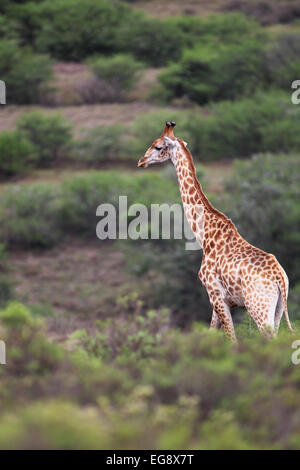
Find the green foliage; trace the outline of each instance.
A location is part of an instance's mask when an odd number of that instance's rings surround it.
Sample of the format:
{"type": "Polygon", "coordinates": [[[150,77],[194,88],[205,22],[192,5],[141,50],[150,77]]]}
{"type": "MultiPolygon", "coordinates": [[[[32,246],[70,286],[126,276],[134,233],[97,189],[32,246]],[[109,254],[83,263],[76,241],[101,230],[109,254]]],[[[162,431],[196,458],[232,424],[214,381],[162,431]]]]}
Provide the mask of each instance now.
{"type": "Polygon", "coordinates": [[[266,75],[268,82],[282,89],[289,89],[295,77],[298,77],[300,73],[300,34],[293,33],[295,34],[283,34],[275,41],[270,44],[265,52],[264,67],[266,71],[266,75]]]}
{"type": "Polygon", "coordinates": [[[121,297],[117,299],[117,305],[120,311],[118,315],[113,316],[97,322],[99,330],[94,337],[90,337],[86,330],[77,330],[71,335],[71,339],[76,341],[77,345],[84,349],[91,356],[99,357],[104,360],[109,361],[113,359],[124,361],[137,361],[141,359],[146,359],[154,355],[156,349],[161,343],[164,330],[169,327],[170,321],[170,316],[167,309],[153,310],[148,310],[144,316],[142,312],[143,303],[138,297],[136,293],[121,297]]]}
{"type": "Polygon", "coordinates": [[[35,159],[35,150],[32,144],[18,131],[3,131],[0,135],[0,173],[2,177],[11,176],[27,172],[30,168],[35,159]]]}
{"type": "Polygon", "coordinates": [[[299,134],[296,130],[299,126],[299,113],[296,106],[291,107],[289,95],[274,91],[270,93],[257,93],[251,98],[245,98],[238,101],[226,101],[211,105],[203,109],[195,107],[191,110],[175,111],[167,108],[155,112],[151,112],[137,118],[133,122],[131,130],[131,148],[136,155],[142,155],[156,137],[160,136],[163,121],[172,119],[178,122],[174,133],[187,141],[188,147],[195,158],[201,161],[214,160],[229,158],[244,158],[257,152],[268,151],[275,153],[300,150],[299,134]]]}
{"type": "Polygon", "coordinates": [[[27,41],[31,41],[39,51],[46,52],[57,59],[62,60],[73,60],[78,61],[96,53],[110,53],[115,51],[116,33],[121,23],[126,21],[130,11],[126,4],[115,4],[106,0],[94,1],[88,0],[83,3],[81,0],[47,0],[38,5],[29,4],[24,6],[16,15],[21,25],[22,36],[27,41]]]}
{"type": "Polygon", "coordinates": [[[71,125],[59,114],[55,114],[47,115],[39,111],[31,111],[23,114],[17,123],[17,128],[34,146],[39,163],[44,164],[50,163],[62,157],[66,156],[67,152],[71,145],[72,140],[71,125]]]}
{"type": "Polygon", "coordinates": [[[170,18],[166,22],[174,26],[182,32],[185,47],[193,47],[198,44],[213,44],[217,47],[222,44],[239,44],[241,40],[263,35],[262,29],[256,21],[248,18],[244,15],[240,13],[228,13],[224,14],[220,13],[214,15],[210,15],[206,17],[202,17],[197,15],[191,16],[186,15],[170,18]]]}
{"type": "Polygon", "coordinates": [[[170,239],[172,240],[152,240],[138,240],[131,243],[123,243],[121,247],[125,254],[130,272],[134,273],[138,278],[148,275],[147,280],[143,289],[143,298],[147,299],[148,307],[158,308],[162,305],[168,306],[172,312],[172,320],[177,326],[185,327],[194,321],[202,321],[209,322],[211,318],[211,308],[206,291],[202,287],[198,277],[198,273],[202,262],[202,251],[185,250],[185,241],[170,239]]]}
{"type": "Polygon", "coordinates": [[[159,79],[169,97],[176,97],[185,96],[201,105],[214,100],[233,99],[244,95],[249,96],[259,87],[264,86],[263,58],[262,51],[263,43],[257,40],[248,40],[237,44],[216,46],[210,44],[204,47],[194,49],[185,51],[181,60],[176,64],[171,64],[165,71],[160,74],[159,79]]]}
{"type": "Polygon", "coordinates": [[[4,245],[0,243],[0,307],[2,307],[12,298],[13,294],[13,288],[12,283],[9,277],[8,269],[7,256],[4,245]]]}
{"type": "MultiPolygon", "coordinates": [[[[10,302],[5,309],[0,311],[1,334],[1,337],[9,347],[9,360],[6,365],[5,370],[5,374],[0,370],[0,377],[5,375],[6,381],[9,376],[13,387],[15,376],[28,376],[26,377],[42,376],[54,370],[62,358],[62,352],[59,347],[53,344],[45,337],[43,324],[41,320],[33,318],[30,311],[23,305],[16,302],[10,302]]],[[[3,392],[2,397],[12,399],[3,392]]]]}
{"type": "Polygon", "coordinates": [[[93,172],[91,175],[74,178],[62,184],[62,198],[63,204],[61,212],[62,224],[64,230],[82,234],[90,237],[95,236],[95,228],[98,221],[96,214],[97,207],[102,203],[108,203],[113,204],[117,209],[119,202],[119,196],[128,196],[128,207],[134,203],[139,203],[149,205],[155,202],[167,202],[176,197],[177,191],[176,185],[171,181],[167,181],[161,175],[149,172],[141,175],[125,176],[116,171],[106,171],[104,172],[93,172]]]}
{"type": "Polygon", "coordinates": [[[38,103],[43,92],[47,90],[47,84],[51,77],[51,61],[46,55],[34,55],[29,48],[20,48],[14,41],[0,40],[0,73],[1,79],[5,81],[7,90],[7,104],[29,104],[38,103]]]}
{"type": "Polygon", "coordinates": [[[1,195],[0,206],[0,240],[11,246],[18,245],[26,248],[31,247],[49,247],[58,242],[61,236],[59,225],[59,218],[60,202],[57,189],[53,186],[45,184],[33,184],[24,186],[13,186],[5,189],[1,195]]]}
{"type": "Polygon", "coordinates": [[[138,15],[131,15],[126,22],[124,22],[118,34],[118,44],[120,49],[131,53],[139,60],[147,62],[151,65],[156,66],[161,66],[165,65],[170,61],[178,60],[181,54],[183,39],[182,34],[176,26],[160,19],[150,19],[140,14],[138,15]]]}
{"type": "Polygon", "coordinates": [[[292,318],[294,324],[295,320],[299,321],[300,319],[300,311],[299,307],[300,303],[300,284],[298,281],[297,283],[291,290],[290,288],[288,300],[289,301],[288,305],[290,318],[292,318]]]}
{"type": "Polygon", "coordinates": [[[240,230],[241,234],[252,244],[274,254],[287,272],[292,285],[300,279],[299,261],[300,249],[300,240],[298,228],[300,223],[299,188],[299,155],[283,155],[259,154],[248,162],[237,163],[234,174],[227,186],[227,191],[231,193],[227,202],[227,211],[240,230]]]}
{"type": "Polygon", "coordinates": [[[199,324],[185,332],[174,329],[159,311],[148,312],[146,316],[128,310],[128,299],[119,299],[124,308],[120,326],[112,319],[113,327],[106,321],[93,325],[93,335],[88,335],[83,329],[70,335],[65,348],[53,344],[47,339],[42,322],[34,319],[25,307],[14,303],[0,313],[1,318],[21,318],[22,329],[7,321],[1,330],[1,336],[10,346],[10,360],[0,373],[5,385],[0,391],[0,448],[19,449],[131,449],[155,448],[160,449],[299,449],[299,422],[294,415],[300,404],[298,390],[299,376],[297,368],[291,361],[291,337],[283,331],[275,342],[267,342],[260,337],[242,338],[238,347],[233,348],[221,332],[211,331],[199,324]]]}
{"type": "Polygon", "coordinates": [[[157,139],[161,134],[164,123],[169,120],[173,120],[178,123],[175,130],[175,134],[186,140],[191,151],[194,152],[194,140],[192,135],[189,130],[191,121],[196,113],[189,111],[174,111],[174,109],[162,108],[158,111],[153,111],[143,115],[140,115],[133,121],[131,131],[131,150],[134,155],[142,156],[155,139],[157,139]]]}
{"type": "Polygon", "coordinates": [[[271,151],[275,153],[294,150],[299,152],[300,148],[299,134],[296,130],[299,126],[299,115],[298,110],[290,105],[290,96],[276,92],[265,94],[259,93],[250,98],[234,102],[229,101],[216,104],[207,108],[205,113],[194,113],[189,125],[189,131],[192,138],[193,153],[202,161],[226,158],[244,158],[254,153],[264,151],[271,151]]]}
{"type": "Polygon", "coordinates": [[[81,162],[96,164],[99,162],[108,160],[115,161],[127,156],[128,150],[125,139],[125,127],[116,123],[115,125],[103,126],[85,130],[84,135],[76,144],[75,151],[75,158],[81,162]]]}
{"type": "Polygon", "coordinates": [[[33,321],[30,311],[24,306],[16,302],[12,302],[5,309],[0,312],[0,318],[3,325],[11,328],[20,329],[27,326],[31,326],[33,321]]]}
{"type": "Polygon", "coordinates": [[[101,101],[105,102],[122,101],[126,100],[128,96],[128,92],[133,88],[136,83],[137,77],[137,73],[141,68],[141,64],[138,62],[131,56],[127,54],[118,54],[111,57],[94,57],[88,61],[90,68],[100,82],[103,94],[101,97],[101,101]]]}
{"type": "Polygon", "coordinates": [[[160,174],[148,172],[140,175],[126,176],[117,171],[95,172],[85,176],[77,177],[64,181],[60,187],[51,184],[39,183],[22,186],[13,185],[3,191],[0,202],[0,242],[4,242],[11,246],[16,245],[26,248],[37,247],[45,248],[57,244],[64,233],[79,234],[94,237],[97,223],[96,210],[100,203],[111,203],[118,209],[119,196],[128,196],[128,208],[131,204],[138,203],[148,205],[152,203],[173,202],[178,198],[177,186],[171,179],[167,180],[160,174]]]}

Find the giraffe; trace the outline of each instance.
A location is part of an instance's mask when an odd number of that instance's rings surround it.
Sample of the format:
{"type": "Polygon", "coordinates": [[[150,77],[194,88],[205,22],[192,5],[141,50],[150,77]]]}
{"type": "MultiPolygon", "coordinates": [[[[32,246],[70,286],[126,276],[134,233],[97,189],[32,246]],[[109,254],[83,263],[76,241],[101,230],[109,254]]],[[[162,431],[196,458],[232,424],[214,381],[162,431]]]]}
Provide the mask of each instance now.
{"type": "Polygon", "coordinates": [[[146,167],[151,164],[163,162],[171,160],[175,167],[184,210],[188,221],[195,236],[203,251],[203,257],[201,267],[198,275],[207,292],[212,308],[212,316],[210,328],[222,328],[225,334],[231,341],[237,342],[230,309],[235,306],[245,307],[250,315],[256,323],[261,334],[269,338],[277,335],[283,311],[289,328],[293,332],[288,315],[287,300],[289,282],[286,273],[277,260],[275,256],[251,245],[239,234],[233,222],[221,212],[214,208],[204,193],[201,185],[197,178],[193,160],[185,142],[174,135],[175,121],[167,121],[161,136],[153,142],[145,154],[138,162],[138,167],[146,167]]]}

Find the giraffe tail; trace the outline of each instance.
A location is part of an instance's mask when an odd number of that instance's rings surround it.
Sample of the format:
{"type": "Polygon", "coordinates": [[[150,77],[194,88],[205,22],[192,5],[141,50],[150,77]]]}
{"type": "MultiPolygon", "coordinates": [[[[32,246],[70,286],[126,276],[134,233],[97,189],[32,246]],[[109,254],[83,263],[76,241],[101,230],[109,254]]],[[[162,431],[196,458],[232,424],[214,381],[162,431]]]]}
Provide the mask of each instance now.
{"type": "Polygon", "coordinates": [[[294,331],[290,322],[288,313],[287,302],[287,291],[283,274],[280,271],[279,276],[279,287],[282,297],[284,305],[284,312],[286,321],[289,329],[291,333],[294,333],[294,331]]]}

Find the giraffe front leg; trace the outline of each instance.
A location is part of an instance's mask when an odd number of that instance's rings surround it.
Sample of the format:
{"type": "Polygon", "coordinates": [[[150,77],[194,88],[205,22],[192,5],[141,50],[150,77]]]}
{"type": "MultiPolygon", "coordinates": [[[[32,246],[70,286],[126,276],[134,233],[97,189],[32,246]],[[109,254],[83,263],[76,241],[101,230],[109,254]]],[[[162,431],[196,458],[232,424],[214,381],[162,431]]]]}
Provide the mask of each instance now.
{"type": "Polygon", "coordinates": [[[217,314],[215,310],[213,309],[212,317],[210,325],[210,329],[219,329],[221,325],[220,321],[217,314]]]}
{"type": "Polygon", "coordinates": [[[230,339],[233,343],[237,342],[236,336],[231,314],[229,307],[223,298],[221,293],[215,291],[208,294],[214,311],[215,312],[223,330],[228,339],[230,339]]]}
{"type": "Polygon", "coordinates": [[[237,343],[237,340],[230,310],[229,306],[222,300],[218,299],[214,307],[223,330],[228,339],[230,339],[233,343],[237,343]]]}

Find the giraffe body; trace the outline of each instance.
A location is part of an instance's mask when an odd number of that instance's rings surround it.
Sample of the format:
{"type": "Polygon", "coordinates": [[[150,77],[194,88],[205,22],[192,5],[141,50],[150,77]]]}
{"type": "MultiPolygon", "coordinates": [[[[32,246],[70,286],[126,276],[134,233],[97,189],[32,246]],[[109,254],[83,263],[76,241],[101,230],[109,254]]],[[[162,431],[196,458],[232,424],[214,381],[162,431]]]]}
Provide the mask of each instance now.
{"type": "Polygon", "coordinates": [[[213,311],[211,323],[211,328],[217,328],[222,327],[225,333],[232,341],[236,341],[235,333],[231,315],[230,308],[236,306],[244,306],[256,323],[260,331],[267,336],[274,336],[278,331],[281,318],[284,311],[290,330],[292,331],[288,316],[287,306],[288,278],[284,270],[274,256],[249,244],[239,233],[230,219],[213,207],[203,192],[201,185],[197,179],[192,157],[188,150],[185,142],[180,139],[175,138],[173,131],[175,123],[168,122],[160,138],[155,140],[144,156],[139,162],[137,166],[145,166],[170,159],[175,166],[183,205],[187,219],[203,251],[203,259],[199,275],[200,280],[206,288],[213,311]]]}

